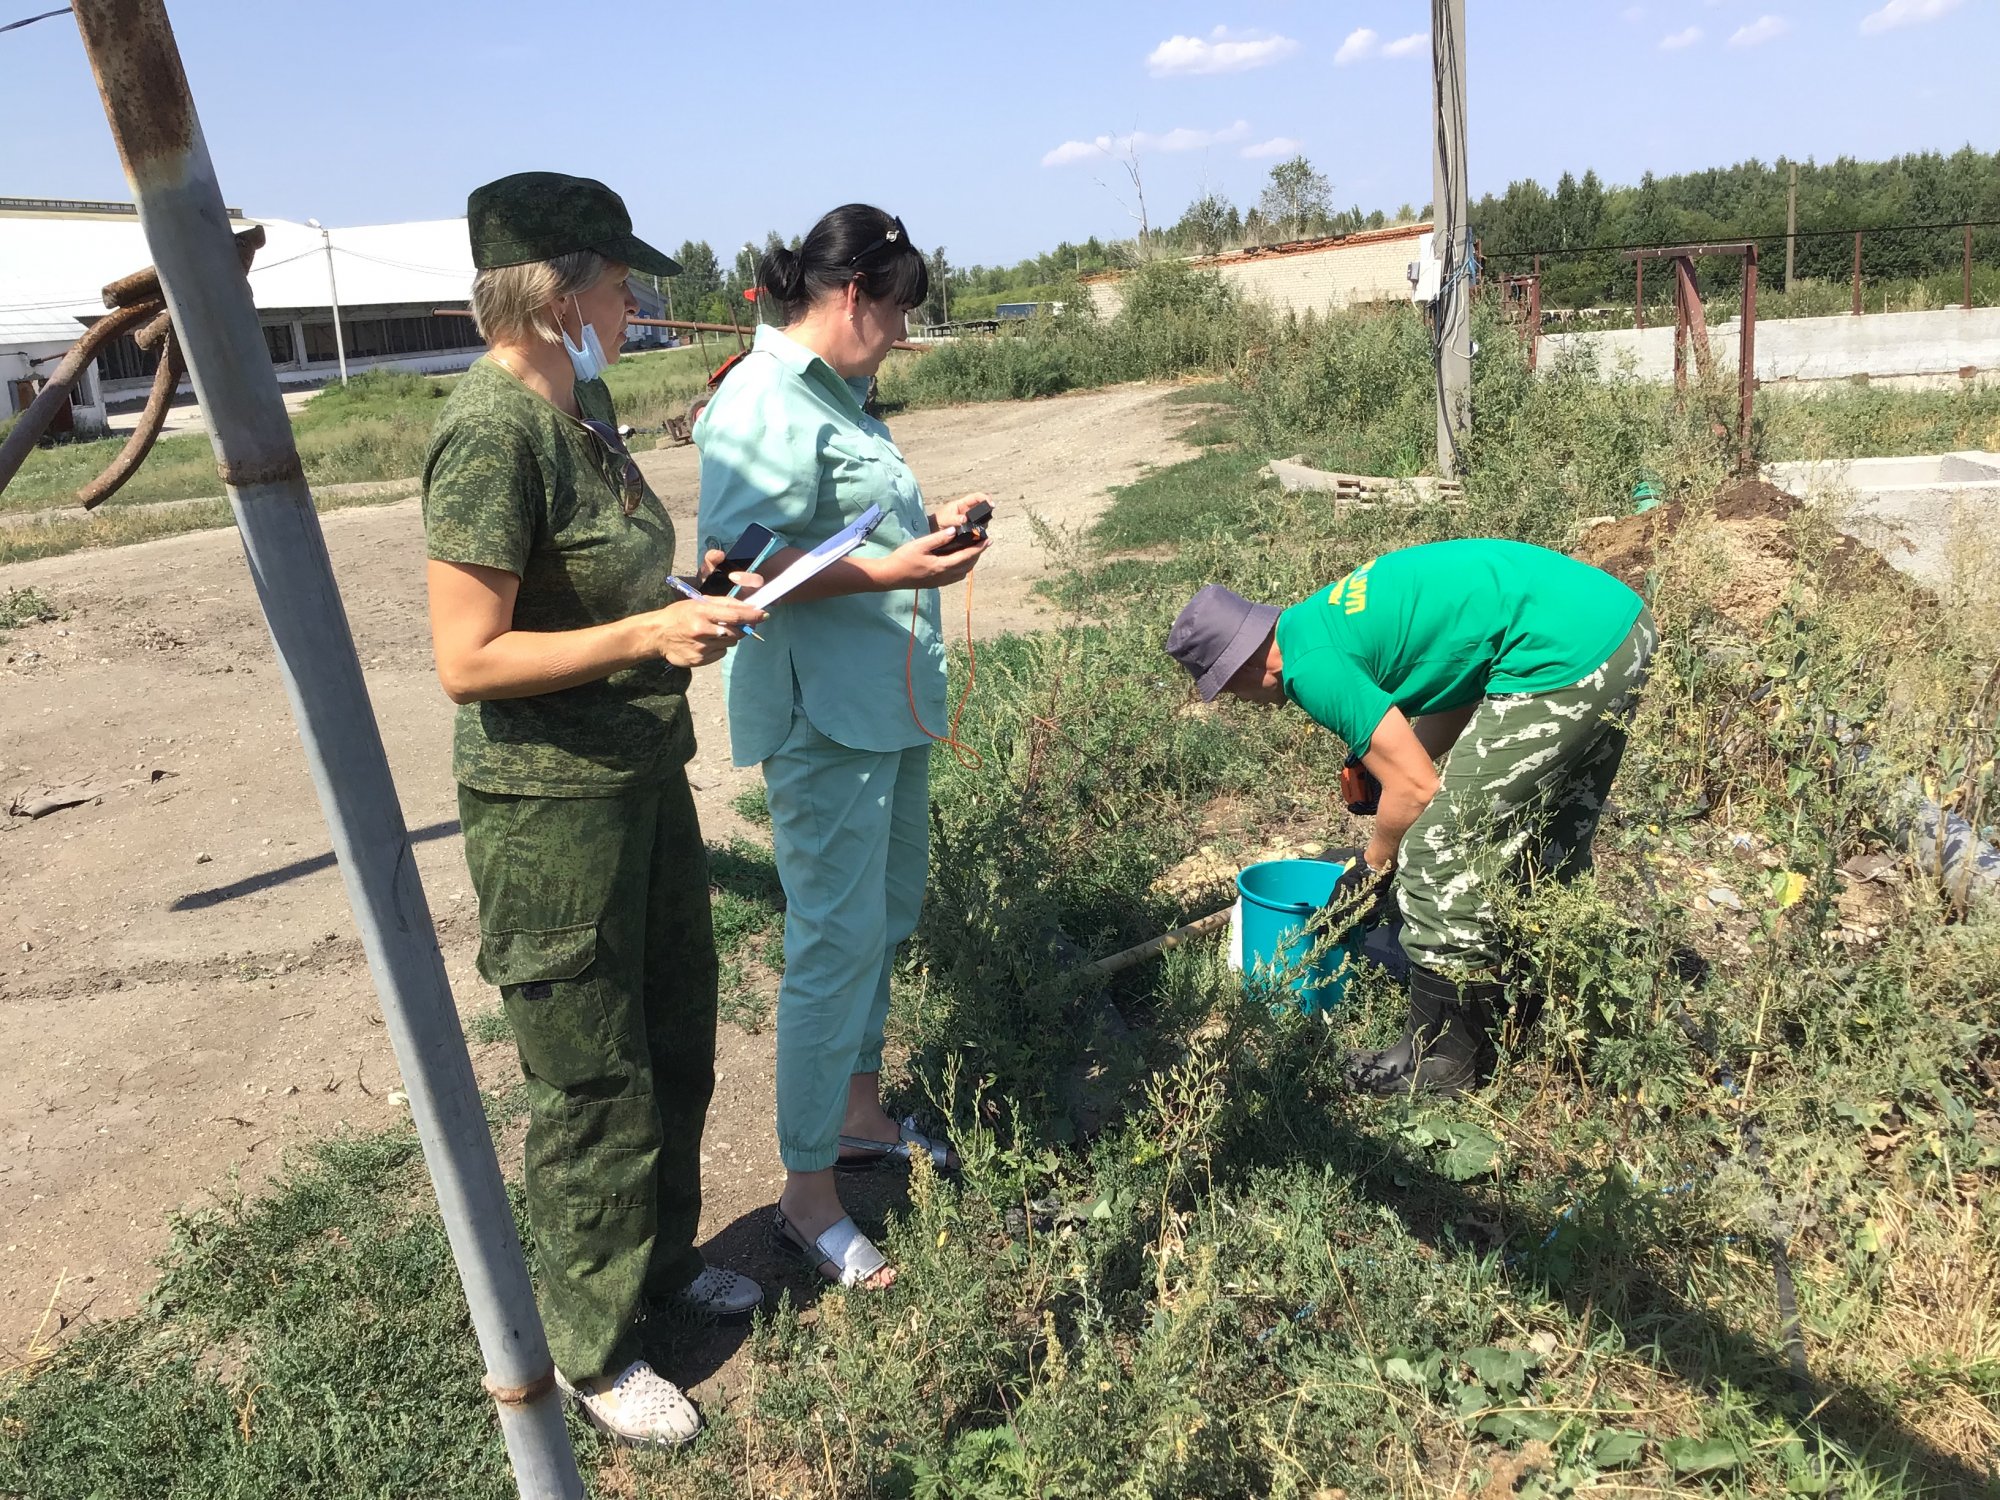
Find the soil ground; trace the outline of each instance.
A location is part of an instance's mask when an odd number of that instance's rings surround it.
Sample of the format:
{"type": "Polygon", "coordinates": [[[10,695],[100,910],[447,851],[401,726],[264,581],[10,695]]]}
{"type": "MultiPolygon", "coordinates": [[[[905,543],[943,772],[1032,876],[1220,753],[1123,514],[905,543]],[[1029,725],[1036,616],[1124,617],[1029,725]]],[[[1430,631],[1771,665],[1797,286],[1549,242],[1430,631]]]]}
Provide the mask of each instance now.
{"type": "MultiPolygon", "coordinates": [[[[0,819],[0,1013],[14,1042],[0,1054],[0,1365],[79,1322],[130,1313],[146,1295],[171,1211],[257,1188],[291,1148],[344,1128],[379,1129],[403,1112],[396,1070],[237,539],[226,529],[0,568],[0,589],[34,587],[64,618],[0,637],[0,809],[29,789],[84,785],[93,800],[35,819],[0,819]]],[[[1046,617],[1031,585],[1060,561],[1034,540],[1026,512],[1078,532],[1097,516],[1109,487],[1187,455],[1176,439],[1191,412],[1158,387],[1122,387],[1054,400],[909,413],[892,425],[934,503],[980,488],[995,497],[995,546],[978,573],[976,624],[982,634],[1034,628],[1046,617]]],[[[421,518],[415,500],[327,514],[324,527],[462,1015],[485,1013],[497,999],[473,972],[477,914],[462,860],[448,750],[451,709],[433,678],[424,608],[421,518]]],[[[781,1180],[772,1138],[772,1037],[723,1026],[707,1137],[703,1234],[710,1258],[783,1281],[792,1277],[764,1245],[762,1222],[781,1180]]],[[[702,673],[692,696],[702,749],[689,770],[711,841],[749,831],[730,805],[756,774],[730,768],[717,679],[702,673]]],[[[640,459],[691,545],[697,458],[683,447],[640,459]]],[[[473,1046],[481,1081],[495,1087],[517,1076],[509,1042],[473,1046]]],[[[709,1341],[677,1375],[691,1384],[722,1369],[732,1343],[709,1341]]]]}

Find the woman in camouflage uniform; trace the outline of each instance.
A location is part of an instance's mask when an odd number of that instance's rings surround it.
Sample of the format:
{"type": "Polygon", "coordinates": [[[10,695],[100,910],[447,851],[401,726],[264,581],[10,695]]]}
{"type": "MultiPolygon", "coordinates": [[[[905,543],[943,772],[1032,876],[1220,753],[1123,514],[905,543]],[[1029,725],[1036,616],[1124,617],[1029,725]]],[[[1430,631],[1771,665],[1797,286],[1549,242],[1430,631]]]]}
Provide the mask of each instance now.
{"type": "Polygon", "coordinates": [[[1177,618],[1166,647],[1194,676],[1204,700],[1224,692],[1260,705],[1293,702],[1342,739],[1381,787],[1371,842],[1341,875],[1330,908],[1368,910],[1393,887],[1405,921],[1401,944],[1410,961],[1411,1015],[1396,1046],[1352,1058],[1349,1079],[1364,1091],[1457,1093],[1490,1076],[1505,989],[1497,890],[1539,878],[1570,880],[1590,868],[1592,841],[1657,644],[1655,625],[1639,596],[1610,575],[1559,553],[1513,541],[1466,538],[1388,552],[1288,610],[1253,603],[1216,584],[1202,590],[1177,618]]]}
{"type": "Polygon", "coordinates": [[[633,235],[623,202],[600,182],[528,172],[476,189],[467,208],[475,266],[473,308],[489,351],[452,389],[436,428],[423,476],[430,612],[438,675],[458,709],[453,756],[468,863],[480,903],[480,973],[500,988],[528,1086],[525,1191],[541,1269],[540,1301],[560,1379],[595,1424],[628,1441],[669,1445],[693,1438],[700,1420],[683,1394],[642,1359],[637,1327],[649,1303],[675,1299],[715,1316],[744,1315],[762,1299],[755,1282],[704,1263],[698,1249],[700,1135],[712,1087],[718,980],[704,848],[684,768],[695,747],[685,696],[692,668],[717,661],[763,613],[731,599],[686,599],[671,587],[675,529],[622,442],[602,373],[624,342],[631,270],[671,276],[679,267],[633,235]]]}

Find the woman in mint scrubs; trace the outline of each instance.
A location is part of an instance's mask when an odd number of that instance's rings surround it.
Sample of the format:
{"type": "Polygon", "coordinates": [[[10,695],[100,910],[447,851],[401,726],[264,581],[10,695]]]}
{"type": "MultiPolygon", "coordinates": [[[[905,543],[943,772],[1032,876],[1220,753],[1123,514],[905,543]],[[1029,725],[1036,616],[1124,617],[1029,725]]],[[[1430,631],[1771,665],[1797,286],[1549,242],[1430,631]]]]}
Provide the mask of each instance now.
{"type": "Polygon", "coordinates": [[[784,973],[777,1008],[777,1133],[787,1176],[774,1224],[826,1278],[846,1285],[886,1286],[894,1271],[842,1209],[834,1172],[927,1153],[941,1169],[956,1166],[949,1148],[890,1118],[881,1106],[879,1074],[895,947],[917,926],[927,868],[929,724],[942,728],[948,715],[937,589],[965,578],[983,553],[984,543],[943,554],[977,494],[927,513],[919,487],[882,422],[863,411],[872,378],[928,293],[928,268],[897,218],[859,203],[827,213],[796,250],[774,249],[760,264],[761,298],[784,325],[759,327],[751,352],[731,370],[699,418],[693,435],[701,453],[700,533],[726,550],[752,522],[767,526],[782,542],[757,571],[778,578],[795,558],[879,505],[884,517],[865,546],[784,599],[724,669],[734,763],[764,768],[778,869],[787,900],[784,973]]]}

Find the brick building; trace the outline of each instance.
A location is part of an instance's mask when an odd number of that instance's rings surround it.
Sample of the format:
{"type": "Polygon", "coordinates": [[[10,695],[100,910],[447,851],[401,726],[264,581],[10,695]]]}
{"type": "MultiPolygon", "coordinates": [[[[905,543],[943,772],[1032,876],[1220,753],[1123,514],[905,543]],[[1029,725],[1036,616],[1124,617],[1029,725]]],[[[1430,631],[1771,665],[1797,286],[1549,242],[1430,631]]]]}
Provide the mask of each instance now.
{"type": "MultiPolygon", "coordinates": [[[[1328,238],[1257,247],[1191,260],[1196,268],[1218,272],[1224,282],[1247,299],[1262,301],[1278,312],[1323,312],[1362,303],[1409,299],[1411,288],[1406,268],[1419,257],[1420,239],[1431,231],[1430,223],[1416,223],[1328,238]]],[[[1101,316],[1113,316],[1122,304],[1121,272],[1108,272],[1085,278],[1101,316]]]]}

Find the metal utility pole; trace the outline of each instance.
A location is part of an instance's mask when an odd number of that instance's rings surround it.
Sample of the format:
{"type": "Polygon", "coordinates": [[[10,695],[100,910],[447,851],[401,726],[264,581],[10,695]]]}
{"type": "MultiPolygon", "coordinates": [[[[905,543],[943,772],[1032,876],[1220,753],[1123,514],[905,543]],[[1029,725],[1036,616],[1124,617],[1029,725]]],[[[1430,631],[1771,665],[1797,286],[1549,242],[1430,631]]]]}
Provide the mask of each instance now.
{"type": "Polygon", "coordinates": [[[349,383],[337,291],[333,252],[330,239],[330,231],[317,220],[308,218],[307,225],[321,232],[327,260],[330,298],[340,380],[343,385],[349,383]]]}
{"type": "Polygon", "coordinates": [[[1470,292],[1474,270],[1468,215],[1464,0],[1431,0],[1435,132],[1433,180],[1434,245],[1441,264],[1434,332],[1438,399],[1437,451],[1439,475],[1450,478],[1458,473],[1471,424],[1470,292]]]}
{"type": "Polygon", "coordinates": [[[1792,291],[1795,268],[1796,234],[1796,199],[1798,180],[1798,169],[1796,163],[1791,163],[1789,169],[1785,273],[1784,291],[1788,294],[1792,291]]]}
{"type": "Polygon", "coordinates": [[[486,1380],[523,1500],[583,1500],[545,1337],[400,807],[332,568],[162,0],[75,0],[74,12],[211,438],[370,968],[488,1372],[486,1380]]]}

